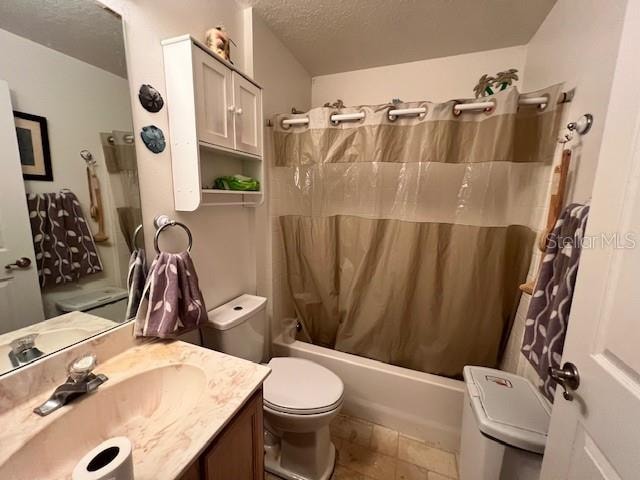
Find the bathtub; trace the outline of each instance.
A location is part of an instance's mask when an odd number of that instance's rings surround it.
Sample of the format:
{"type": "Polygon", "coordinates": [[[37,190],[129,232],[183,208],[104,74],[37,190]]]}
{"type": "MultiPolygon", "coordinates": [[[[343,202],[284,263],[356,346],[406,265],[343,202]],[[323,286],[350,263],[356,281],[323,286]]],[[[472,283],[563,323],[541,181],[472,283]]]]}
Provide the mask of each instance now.
{"type": "Polygon", "coordinates": [[[464,391],[464,383],[459,381],[395,366],[299,341],[288,343],[284,342],[281,336],[274,339],[272,351],[274,356],[290,356],[308,359],[326,367],[341,377],[345,386],[343,413],[389,427],[407,435],[422,439],[440,448],[455,451],[459,451],[464,391]]]}

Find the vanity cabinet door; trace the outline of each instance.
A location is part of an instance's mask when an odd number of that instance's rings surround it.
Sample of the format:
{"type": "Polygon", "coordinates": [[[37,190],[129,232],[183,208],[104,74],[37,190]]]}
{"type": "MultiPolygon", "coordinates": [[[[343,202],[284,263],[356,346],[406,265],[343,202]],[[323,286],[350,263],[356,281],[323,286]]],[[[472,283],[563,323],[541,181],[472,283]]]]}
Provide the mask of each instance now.
{"type": "Polygon", "coordinates": [[[193,68],[196,102],[197,134],[198,140],[207,143],[233,149],[235,145],[234,130],[233,126],[235,110],[233,103],[232,72],[228,67],[204,52],[198,47],[193,44],[193,68]]]}
{"type": "Polygon", "coordinates": [[[264,472],[263,417],[263,408],[262,391],[258,391],[224,430],[203,458],[204,480],[263,480],[264,472]]]}
{"type": "Polygon", "coordinates": [[[193,463],[187,470],[178,480],[202,480],[201,470],[200,465],[200,461],[199,459],[193,463]]]}
{"type": "Polygon", "coordinates": [[[236,149],[241,151],[259,156],[262,156],[262,105],[261,90],[243,77],[235,72],[233,73],[235,128],[236,149]]]}

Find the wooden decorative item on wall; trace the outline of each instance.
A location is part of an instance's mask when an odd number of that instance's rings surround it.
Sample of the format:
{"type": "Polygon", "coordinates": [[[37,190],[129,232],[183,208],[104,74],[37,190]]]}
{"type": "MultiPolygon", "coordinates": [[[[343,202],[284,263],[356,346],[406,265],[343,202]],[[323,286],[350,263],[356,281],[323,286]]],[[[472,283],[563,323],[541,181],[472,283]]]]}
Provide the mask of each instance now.
{"type": "Polygon", "coordinates": [[[94,241],[96,243],[101,243],[107,241],[109,238],[105,231],[104,209],[101,196],[101,190],[99,180],[95,172],[95,166],[96,162],[91,153],[87,150],[82,150],[79,155],[85,160],[86,164],[87,179],[90,196],[90,215],[93,220],[97,222],[98,226],[98,232],[93,235],[94,241]]]}
{"type": "MultiPolygon", "coordinates": [[[[550,198],[546,225],[538,241],[537,247],[543,253],[545,252],[549,237],[561,213],[563,208],[567,185],[567,180],[571,157],[571,150],[565,149],[562,154],[561,163],[554,168],[550,198]]],[[[521,285],[520,290],[530,295],[532,294],[537,278],[536,274],[536,279],[521,285]]]]}

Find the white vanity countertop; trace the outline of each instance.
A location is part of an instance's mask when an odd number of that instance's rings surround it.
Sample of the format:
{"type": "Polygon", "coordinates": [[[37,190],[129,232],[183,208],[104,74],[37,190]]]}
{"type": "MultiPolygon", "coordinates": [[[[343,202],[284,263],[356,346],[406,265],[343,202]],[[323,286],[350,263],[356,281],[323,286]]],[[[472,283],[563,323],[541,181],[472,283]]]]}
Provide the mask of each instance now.
{"type": "Polygon", "coordinates": [[[119,325],[119,323],[83,312],[69,312],[69,313],[54,317],[32,325],[0,335],[0,374],[5,373],[14,369],[8,356],[11,349],[10,344],[13,340],[32,334],[37,334],[35,344],[43,353],[48,354],[103,332],[119,325]]]}
{"type": "Polygon", "coordinates": [[[73,329],[86,330],[89,336],[102,332],[109,328],[119,325],[117,322],[83,312],[74,311],[42,321],[32,325],[0,335],[0,345],[8,344],[15,339],[31,334],[41,334],[53,330],[73,329]]]}
{"type": "MultiPolygon", "coordinates": [[[[179,341],[163,341],[133,347],[99,365],[94,372],[107,375],[110,379],[96,391],[42,418],[31,411],[49,397],[51,391],[43,392],[0,414],[0,478],[25,479],[41,478],[54,479],[69,479],[75,464],[85,453],[107,438],[115,436],[127,436],[134,445],[133,459],[136,480],[174,480],[180,476],[260,387],[271,370],[267,367],[179,341]]],[[[0,382],[0,398],[4,394],[0,382]]]]}

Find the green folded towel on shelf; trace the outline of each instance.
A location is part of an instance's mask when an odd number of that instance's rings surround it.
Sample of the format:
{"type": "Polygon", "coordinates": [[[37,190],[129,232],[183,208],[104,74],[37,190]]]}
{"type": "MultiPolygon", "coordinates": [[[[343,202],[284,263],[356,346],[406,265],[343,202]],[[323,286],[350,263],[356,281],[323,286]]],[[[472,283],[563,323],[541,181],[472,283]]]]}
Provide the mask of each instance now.
{"type": "Polygon", "coordinates": [[[260,182],[253,178],[238,174],[235,175],[218,177],[214,183],[214,189],[226,190],[249,191],[260,191],[260,182]]]}

